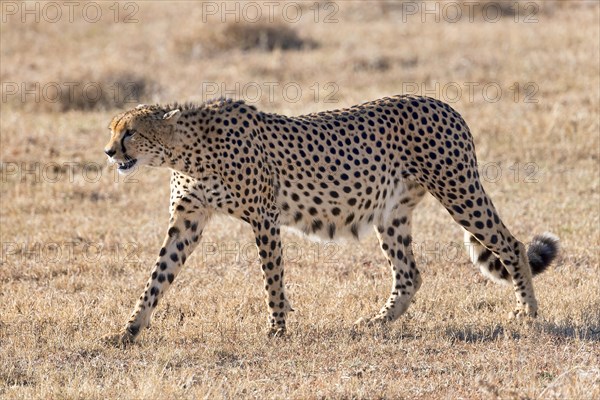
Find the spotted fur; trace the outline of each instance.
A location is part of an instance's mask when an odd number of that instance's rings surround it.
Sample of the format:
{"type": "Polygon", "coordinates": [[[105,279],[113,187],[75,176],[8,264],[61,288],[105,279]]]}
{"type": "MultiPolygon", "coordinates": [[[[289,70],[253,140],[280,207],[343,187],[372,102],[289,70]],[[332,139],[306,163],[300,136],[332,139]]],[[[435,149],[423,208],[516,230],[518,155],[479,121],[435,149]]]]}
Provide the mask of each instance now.
{"type": "Polygon", "coordinates": [[[343,109],[293,117],[261,112],[241,101],[218,100],[199,105],[140,106],[115,117],[110,124],[111,138],[104,152],[126,173],[139,165],[170,168],[172,172],[169,227],[149,280],[125,329],[119,338],[122,343],[132,341],[149,323],[153,311],[200,240],[204,228],[214,213],[228,214],[247,222],[253,229],[262,266],[270,331],[276,334],[285,330],[286,316],[292,309],[285,290],[280,226],[289,226],[308,234],[328,239],[343,237],[361,238],[373,226],[392,270],[393,286],[389,300],[371,322],[393,321],[402,314],[421,285],[421,278],[413,256],[411,242],[412,211],[427,192],[431,193],[466,231],[472,259],[488,277],[512,282],[517,300],[515,316],[536,315],[537,305],[532,284],[532,272],[541,272],[557,254],[557,241],[552,235],[538,237],[528,256],[525,246],[507,230],[481,184],[472,137],[464,119],[447,104],[431,98],[414,96],[394,96],[343,109]]]}

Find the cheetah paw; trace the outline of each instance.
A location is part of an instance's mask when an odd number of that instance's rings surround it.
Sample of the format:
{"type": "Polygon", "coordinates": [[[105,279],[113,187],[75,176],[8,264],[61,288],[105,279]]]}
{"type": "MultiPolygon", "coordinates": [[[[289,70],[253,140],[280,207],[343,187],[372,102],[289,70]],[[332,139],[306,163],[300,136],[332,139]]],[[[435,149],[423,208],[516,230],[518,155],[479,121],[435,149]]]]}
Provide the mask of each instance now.
{"type": "Polygon", "coordinates": [[[101,341],[105,344],[111,346],[120,348],[124,348],[134,343],[135,338],[136,337],[126,330],[113,334],[109,334],[102,337],[101,341]]]}
{"type": "Polygon", "coordinates": [[[379,315],[371,318],[366,318],[362,317],[355,321],[353,325],[357,328],[364,327],[368,327],[381,326],[385,325],[388,321],[388,320],[385,316],[379,315]]]}
{"type": "Polygon", "coordinates": [[[535,310],[529,310],[521,308],[517,308],[516,310],[509,312],[508,316],[509,320],[524,320],[528,318],[533,318],[537,317],[537,311],[535,310]]]}
{"type": "Polygon", "coordinates": [[[286,334],[286,328],[284,327],[273,327],[269,329],[268,333],[268,337],[276,338],[280,337],[284,337],[286,334]]]}

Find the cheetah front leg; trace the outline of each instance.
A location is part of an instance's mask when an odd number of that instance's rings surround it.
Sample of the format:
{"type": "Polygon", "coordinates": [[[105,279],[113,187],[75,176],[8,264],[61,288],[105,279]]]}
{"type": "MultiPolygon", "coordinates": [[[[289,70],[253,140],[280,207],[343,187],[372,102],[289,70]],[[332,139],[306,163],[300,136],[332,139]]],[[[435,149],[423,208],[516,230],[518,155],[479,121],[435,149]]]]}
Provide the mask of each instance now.
{"type": "Polygon", "coordinates": [[[271,213],[267,212],[261,219],[263,221],[253,225],[258,251],[260,257],[266,294],[266,301],[268,306],[269,314],[268,322],[269,326],[269,335],[277,336],[284,335],[286,328],[286,314],[293,310],[287,298],[284,282],[284,269],[282,255],[282,245],[280,235],[280,226],[277,211],[271,213]]]}
{"type": "Polygon", "coordinates": [[[152,314],[160,300],[176,278],[186,260],[199,243],[203,229],[210,217],[209,213],[205,211],[186,212],[185,206],[173,208],[168,231],[149,279],[128,322],[122,331],[116,335],[109,335],[106,339],[114,345],[124,345],[133,342],[143,329],[149,327],[152,314]]]}
{"type": "Polygon", "coordinates": [[[394,321],[407,310],[412,299],[421,285],[421,276],[416,266],[412,250],[411,219],[412,214],[409,209],[404,212],[396,214],[395,218],[386,224],[378,225],[376,231],[381,247],[390,265],[393,278],[392,292],[386,303],[375,317],[368,319],[360,318],[355,325],[385,323],[394,321]]]}

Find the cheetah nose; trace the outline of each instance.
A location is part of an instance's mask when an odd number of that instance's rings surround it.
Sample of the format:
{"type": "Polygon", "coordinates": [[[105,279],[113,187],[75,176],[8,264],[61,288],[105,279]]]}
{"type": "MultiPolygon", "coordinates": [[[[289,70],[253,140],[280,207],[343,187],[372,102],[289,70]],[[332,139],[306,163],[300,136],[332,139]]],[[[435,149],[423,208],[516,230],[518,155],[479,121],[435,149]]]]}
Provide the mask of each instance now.
{"type": "Polygon", "coordinates": [[[106,149],[104,150],[105,154],[109,157],[112,157],[116,152],[116,150],[112,149],[106,149]]]}

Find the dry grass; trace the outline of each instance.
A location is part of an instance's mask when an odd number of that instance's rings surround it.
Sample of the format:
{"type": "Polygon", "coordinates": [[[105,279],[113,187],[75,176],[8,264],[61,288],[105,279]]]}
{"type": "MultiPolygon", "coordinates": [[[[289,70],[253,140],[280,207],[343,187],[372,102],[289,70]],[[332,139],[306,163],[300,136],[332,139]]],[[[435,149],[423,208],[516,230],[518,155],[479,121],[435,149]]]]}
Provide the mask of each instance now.
{"type": "MultiPolygon", "coordinates": [[[[129,71],[107,72],[101,76],[96,76],[92,73],[75,75],[58,81],[48,86],[46,91],[41,85],[40,92],[45,94],[39,102],[25,102],[27,111],[38,112],[97,111],[106,111],[121,107],[129,107],[139,99],[146,99],[160,89],[148,79],[129,71]],[[75,82],[71,87],[63,87],[57,82],[75,82]],[[80,82],[87,82],[84,84],[77,84],[80,82]]],[[[26,87],[35,88],[36,82],[28,82],[26,87]]],[[[20,102],[19,97],[13,96],[12,101],[20,102]]]]}
{"type": "MultiPolygon", "coordinates": [[[[390,277],[374,236],[361,243],[316,244],[286,233],[288,286],[294,308],[288,338],[272,340],[265,336],[265,308],[250,228],[236,221],[219,217],[207,228],[203,242],[157,311],[153,326],[128,350],[105,347],[98,338],[122,326],[145,282],[167,224],[168,171],[142,170],[126,183],[107,167],[101,150],[108,137],[106,126],[113,112],[77,106],[56,109],[9,97],[2,103],[0,209],[2,253],[0,277],[0,397],[5,398],[457,398],[550,398],[591,399],[600,397],[600,227],[599,114],[599,6],[594,1],[543,5],[536,24],[515,23],[512,15],[498,22],[421,22],[420,15],[402,22],[402,10],[390,3],[338,2],[337,24],[315,23],[312,15],[288,26],[302,38],[318,41],[320,47],[286,51],[275,45],[271,51],[233,47],[195,57],[181,51],[180,43],[203,29],[201,8],[184,3],[139,2],[138,24],[115,23],[105,2],[105,18],[97,23],[21,23],[12,19],[0,25],[3,96],[8,82],[59,82],[120,79],[113,71],[128,73],[127,81],[141,79],[149,90],[136,102],[202,100],[207,81],[231,89],[249,83],[297,83],[303,90],[300,100],[292,102],[278,90],[268,97],[267,87],[255,103],[264,110],[296,114],[349,105],[402,91],[409,82],[435,89],[435,84],[495,83],[505,95],[496,103],[486,101],[479,90],[452,103],[465,117],[474,134],[482,169],[491,166],[485,186],[512,232],[525,241],[546,229],[561,236],[563,251],[556,265],[535,281],[541,316],[530,324],[508,323],[504,316],[512,307],[512,290],[485,282],[456,247],[461,241],[460,229],[431,197],[416,209],[415,248],[424,283],[408,313],[387,330],[352,330],[352,321],[375,313],[388,296],[390,277]],[[536,83],[535,104],[514,99],[514,83],[536,83]],[[333,89],[337,88],[332,103],[324,102],[333,89]]],[[[242,30],[210,20],[207,24],[221,29],[242,30]]],[[[320,21],[331,11],[322,3],[320,21]]],[[[431,93],[448,101],[448,92],[431,93]]]]}
{"type": "Polygon", "coordinates": [[[212,24],[200,25],[197,30],[184,36],[177,38],[176,45],[178,52],[185,57],[194,58],[200,58],[234,50],[249,51],[299,50],[316,48],[318,44],[314,40],[300,37],[296,29],[286,23],[278,21],[261,20],[253,23],[249,22],[212,24]]]}

